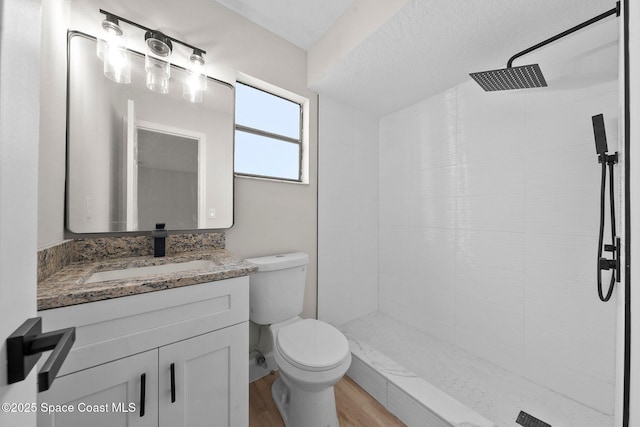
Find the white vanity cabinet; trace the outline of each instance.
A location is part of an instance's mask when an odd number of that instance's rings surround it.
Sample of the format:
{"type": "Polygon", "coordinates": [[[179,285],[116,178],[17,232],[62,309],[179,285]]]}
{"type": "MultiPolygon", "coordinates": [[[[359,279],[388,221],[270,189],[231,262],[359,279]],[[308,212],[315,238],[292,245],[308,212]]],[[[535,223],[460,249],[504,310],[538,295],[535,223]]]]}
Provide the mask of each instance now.
{"type": "Polygon", "coordinates": [[[38,409],[51,408],[52,413],[38,412],[38,427],[110,426],[160,426],[164,427],[197,426],[248,426],[248,301],[249,277],[236,278],[38,312],[45,323],[52,328],[76,326],[76,341],[50,390],[39,394],[38,409]],[[63,412],[65,407],[56,405],[68,405],[74,412],[63,412]],[[144,415],[141,414],[144,382],[144,415]]]}
{"type": "Polygon", "coordinates": [[[244,419],[239,415],[248,416],[248,399],[246,395],[248,388],[248,379],[246,375],[248,364],[246,360],[248,337],[248,328],[244,325],[237,325],[225,329],[196,337],[161,348],[159,352],[159,364],[161,374],[159,378],[159,425],[163,427],[186,426],[213,426],[217,427],[243,425],[248,425],[248,418],[244,419]],[[172,402],[171,383],[171,365],[174,365],[174,398],[172,402]]]}
{"type": "Polygon", "coordinates": [[[57,378],[50,390],[39,395],[38,427],[158,427],[158,401],[157,397],[158,383],[158,356],[156,349],[57,378]],[[145,392],[143,397],[141,387],[145,383],[145,392]]]}

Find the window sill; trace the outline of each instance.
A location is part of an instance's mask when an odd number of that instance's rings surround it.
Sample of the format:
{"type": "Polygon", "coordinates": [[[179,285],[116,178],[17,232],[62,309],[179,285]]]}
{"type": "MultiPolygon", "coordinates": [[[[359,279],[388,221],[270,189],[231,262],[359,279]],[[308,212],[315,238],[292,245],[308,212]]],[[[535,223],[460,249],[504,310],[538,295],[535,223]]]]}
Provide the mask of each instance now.
{"type": "Polygon", "coordinates": [[[301,182],[275,178],[260,177],[247,175],[234,174],[234,178],[239,178],[243,179],[252,180],[264,181],[281,183],[285,184],[304,185],[309,185],[309,182],[301,182]]]}

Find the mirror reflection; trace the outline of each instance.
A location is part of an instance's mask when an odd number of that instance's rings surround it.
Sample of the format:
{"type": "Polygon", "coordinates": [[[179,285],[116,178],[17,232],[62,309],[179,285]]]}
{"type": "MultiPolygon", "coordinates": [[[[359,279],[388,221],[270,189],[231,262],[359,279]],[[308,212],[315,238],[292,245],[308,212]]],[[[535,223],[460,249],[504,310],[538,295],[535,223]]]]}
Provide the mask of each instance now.
{"type": "Polygon", "coordinates": [[[165,223],[168,230],[218,229],[231,227],[233,223],[233,166],[234,94],[232,85],[209,78],[202,102],[193,104],[182,97],[182,85],[186,72],[172,65],[169,94],[160,94],[147,90],[145,82],[144,56],[131,52],[131,84],[117,84],[103,75],[103,64],[96,54],[96,40],[76,31],[69,36],[67,164],[67,229],[74,233],[134,232],[152,230],[156,223],[165,223]]]}

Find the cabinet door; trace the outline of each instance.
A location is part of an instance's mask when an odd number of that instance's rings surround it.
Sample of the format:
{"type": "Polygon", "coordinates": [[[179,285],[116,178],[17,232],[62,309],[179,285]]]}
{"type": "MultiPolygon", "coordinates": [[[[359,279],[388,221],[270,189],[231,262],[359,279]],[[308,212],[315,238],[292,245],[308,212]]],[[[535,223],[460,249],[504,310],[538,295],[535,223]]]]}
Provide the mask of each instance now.
{"type": "Polygon", "coordinates": [[[161,427],[201,427],[205,426],[226,427],[248,427],[248,321],[240,324],[185,340],[159,349],[159,418],[161,427]],[[175,400],[172,403],[171,368],[173,363],[175,400]]]}
{"type": "Polygon", "coordinates": [[[157,379],[157,350],[152,350],[57,378],[49,390],[38,395],[38,427],[121,427],[154,427],[158,425],[157,379]],[[145,392],[144,415],[142,411],[142,385],[144,381],[145,392]],[[142,374],[146,374],[143,381],[142,374]]]}

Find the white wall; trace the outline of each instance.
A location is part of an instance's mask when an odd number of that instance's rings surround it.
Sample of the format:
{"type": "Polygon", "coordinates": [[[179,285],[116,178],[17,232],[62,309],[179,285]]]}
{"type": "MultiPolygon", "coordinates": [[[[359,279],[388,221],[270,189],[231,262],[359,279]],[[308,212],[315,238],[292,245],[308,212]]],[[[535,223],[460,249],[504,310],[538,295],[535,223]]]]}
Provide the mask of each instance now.
{"type": "Polygon", "coordinates": [[[64,207],[66,111],[66,56],[67,30],[69,22],[69,0],[49,0],[42,2],[42,47],[40,77],[40,133],[38,175],[38,248],[42,249],[60,243],[63,239],[64,207]]]}
{"type": "Polygon", "coordinates": [[[318,237],[318,280],[321,285],[318,291],[318,318],[338,325],[378,309],[378,157],[377,152],[378,120],[322,95],[319,104],[319,137],[321,144],[319,148],[318,237]]]}
{"type": "MultiPolygon", "coordinates": [[[[7,375],[6,338],[27,319],[36,316],[36,265],[37,185],[39,104],[38,99],[39,90],[40,30],[41,5],[39,0],[5,0],[0,5],[0,338],[0,403],[36,402],[36,368],[24,381],[7,386],[7,375]]],[[[18,425],[27,427],[36,425],[36,414],[14,413],[0,410],[0,425],[18,425]]],[[[44,19],[48,18],[45,12],[44,19]]]]}
{"type": "Polygon", "coordinates": [[[600,303],[595,288],[600,169],[595,153],[590,116],[603,112],[605,116],[610,151],[617,149],[618,112],[617,43],[576,55],[571,61],[546,67],[550,88],[486,94],[472,80],[380,119],[380,309],[430,334],[457,345],[496,364],[605,413],[614,413],[616,303],[600,303]]]}

